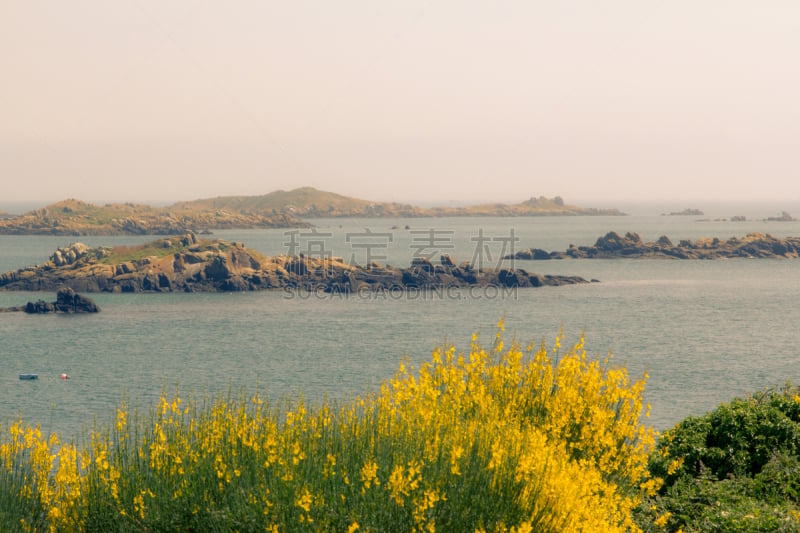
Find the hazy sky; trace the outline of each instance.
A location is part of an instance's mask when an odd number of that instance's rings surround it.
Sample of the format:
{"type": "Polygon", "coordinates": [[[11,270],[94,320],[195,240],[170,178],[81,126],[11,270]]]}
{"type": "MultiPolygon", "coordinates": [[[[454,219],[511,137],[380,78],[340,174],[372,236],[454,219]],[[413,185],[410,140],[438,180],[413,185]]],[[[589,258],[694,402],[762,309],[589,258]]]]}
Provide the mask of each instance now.
{"type": "Polygon", "coordinates": [[[306,185],[369,199],[425,202],[516,201],[539,195],[562,195],[568,202],[593,205],[635,200],[800,200],[800,3],[796,0],[673,0],[435,1],[316,0],[215,2],[195,0],[0,0],[0,201],[49,201],[75,197],[91,201],[166,201],[235,194],[259,194],[306,185]]]}

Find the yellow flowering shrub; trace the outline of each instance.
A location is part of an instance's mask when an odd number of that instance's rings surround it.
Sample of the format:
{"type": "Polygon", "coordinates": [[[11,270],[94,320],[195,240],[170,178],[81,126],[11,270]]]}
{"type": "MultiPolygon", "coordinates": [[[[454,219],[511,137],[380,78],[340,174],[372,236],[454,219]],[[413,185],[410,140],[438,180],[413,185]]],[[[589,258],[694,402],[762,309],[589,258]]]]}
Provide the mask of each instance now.
{"type": "Polygon", "coordinates": [[[474,335],[468,352],[459,352],[452,346],[439,347],[417,370],[406,360],[377,393],[335,404],[310,405],[301,399],[275,408],[258,396],[204,398],[200,401],[164,397],[147,415],[131,414],[123,404],[108,427],[93,430],[82,448],[43,440],[38,432],[19,422],[0,432],[0,522],[14,520],[17,528],[33,531],[133,530],[404,531],[637,531],[630,511],[658,487],[658,480],[650,479],[646,466],[655,435],[640,424],[644,379],[630,383],[626,371],[587,358],[582,342],[563,352],[559,335],[554,346],[523,349],[517,342],[504,343],[502,320],[492,347],[484,350],[474,335]],[[8,510],[19,503],[24,510],[14,514],[8,510]]]}

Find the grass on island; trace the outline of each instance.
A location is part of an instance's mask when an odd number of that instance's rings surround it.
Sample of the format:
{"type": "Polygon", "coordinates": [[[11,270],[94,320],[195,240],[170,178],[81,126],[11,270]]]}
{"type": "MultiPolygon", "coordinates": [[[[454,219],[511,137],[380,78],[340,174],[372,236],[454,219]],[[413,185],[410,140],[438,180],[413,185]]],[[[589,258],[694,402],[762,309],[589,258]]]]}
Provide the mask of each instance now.
{"type": "Polygon", "coordinates": [[[224,252],[230,249],[230,244],[223,241],[201,240],[194,244],[183,244],[181,236],[176,236],[136,245],[124,245],[116,246],[99,255],[98,263],[113,265],[128,262],[133,262],[148,257],[162,258],[186,251],[190,249],[197,252],[212,251],[224,252]]]}
{"type": "Polygon", "coordinates": [[[474,338],[468,351],[459,353],[452,345],[439,348],[416,370],[406,360],[378,392],[339,403],[308,403],[300,399],[273,405],[259,396],[242,393],[200,399],[166,395],[148,412],[131,411],[124,402],[106,424],[95,428],[76,443],[65,443],[19,421],[0,427],[0,525],[3,531],[463,531],[467,532],[596,531],[798,531],[799,523],[800,466],[798,462],[800,399],[796,388],[769,391],[724,405],[707,416],[686,419],[655,442],[654,431],[641,424],[648,412],[642,398],[646,377],[630,382],[625,368],[587,358],[583,343],[562,351],[560,335],[552,348],[504,344],[502,320],[491,348],[485,350],[474,338]]]}
{"type": "Polygon", "coordinates": [[[130,203],[120,204],[108,204],[101,206],[73,199],[67,199],[43,208],[32,211],[26,214],[60,221],[75,220],[80,220],[89,225],[97,225],[110,224],[115,220],[129,218],[133,216],[152,216],[157,214],[157,210],[149,206],[130,203]]]}
{"type": "Polygon", "coordinates": [[[335,193],[318,190],[312,187],[301,187],[289,191],[277,190],[264,195],[250,196],[225,196],[182,202],[173,205],[169,208],[178,212],[189,211],[228,210],[236,212],[243,212],[265,214],[273,214],[273,212],[285,212],[289,206],[302,212],[317,210],[321,213],[332,211],[337,212],[352,212],[357,213],[365,211],[369,206],[378,204],[385,205],[400,205],[365,200],[341,195],[335,193]]]}

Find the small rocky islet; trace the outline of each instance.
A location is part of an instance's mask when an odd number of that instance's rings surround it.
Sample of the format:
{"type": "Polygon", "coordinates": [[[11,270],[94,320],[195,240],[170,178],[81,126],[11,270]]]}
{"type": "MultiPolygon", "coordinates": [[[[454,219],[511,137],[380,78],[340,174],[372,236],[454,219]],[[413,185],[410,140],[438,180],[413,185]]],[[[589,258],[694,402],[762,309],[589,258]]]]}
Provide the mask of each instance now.
{"type": "Polygon", "coordinates": [[[202,292],[294,289],[335,293],[353,293],[365,290],[374,291],[427,290],[444,288],[491,287],[531,287],[567,285],[588,282],[581,277],[536,274],[517,268],[476,268],[467,261],[458,265],[447,255],[441,256],[437,264],[425,258],[415,258],[409,267],[400,268],[374,263],[364,266],[348,264],[341,259],[283,255],[270,257],[246,248],[243,244],[217,240],[199,239],[193,232],[180,236],[165,238],[135,247],[91,248],[81,243],[75,243],[57,250],[46,263],[0,274],[0,290],[54,291],[66,286],[80,292],[202,292]]]}
{"type": "Polygon", "coordinates": [[[0,312],[24,312],[30,314],[43,314],[58,313],[71,314],[98,313],[100,309],[93,300],[77,293],[71,287],[63,287],[57,291],[56,302],[47,302],[41,299],[34,302],[29,302],[24,306],[4,308],[0,308],[0,312]]]}
{"type": "Polygon", "coordinates": [[[602,259],[625,258],[650,259],[698,259],[702,260],[742,258],[800,258],[800,237],[778,238],[768,234],[750,233],[742,238],[733,237],[726,240],[715,238],[702,238],[695,241],[682,240],[675,244],[665,235],[653,242],[644,242],[638,234],[629,232],[622,236],[615,232],[610,232],[600,237],[593,246],[578,246],[572,245],[564,252],[531,248],[507,255],[504,259],[541,260],[564,259],[602,259]]]}

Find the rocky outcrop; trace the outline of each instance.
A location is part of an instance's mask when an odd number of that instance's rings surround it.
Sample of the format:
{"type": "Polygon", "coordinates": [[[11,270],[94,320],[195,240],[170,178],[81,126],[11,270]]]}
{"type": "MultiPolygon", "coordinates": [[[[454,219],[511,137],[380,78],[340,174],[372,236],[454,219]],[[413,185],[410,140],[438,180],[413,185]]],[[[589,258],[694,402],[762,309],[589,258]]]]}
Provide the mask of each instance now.
{"type": "Polygon", "coordinates": [[[338,258],[324,258],[286,255],[267,257],[246,248],[242,244],[223,241],[198,240],[194,233],[151,242],[132,249],[117,250],[105,248],[91,249],[75,244],[55,255],[43,265],[0,274],[0,288],[11,290],[54,290],[67,286],[82,292],[103,292],[242,291],[284,289],[349,293],[360,291],[427,289],[474,287],[527,287],[554,286],[587,282],[583,278],[572,276],[550,276],[530,273],[522,269],[482,269],[465,262],[456,267],[452,257],[441,258],[438,265],[425,258],[416,258],[408,268],[398,268],[372,263],[366,266],[351,265],[338,258]],[[60,265],[54,261],[60,255],[60,265]]]}
{"type": "Polygon", "coordinates": [[[88,253],[89,247],[82,243],[74,243],[66,247],[56,249],[56,251],[50,258],[51,262],[57,267],[69,265],[82,258],[88,253]]]}
{"type": "Polygon", "coordinates": [[[28,302],[25,306],[2,309],[2,311],[9,312],[15,312],[20,311],[31,314],[66,313],[70,314],[91,313],[98,313],[100,310],[93,300],[77,293],[72,289],[67,286],[58,290],[55,302],[47,302],[43,300],[38,300],[35,302],[28,302]]]}
{"type": "Polygon", "coordinates": [[[598,239],[594,246],[578,246],[572,245],[564,252],[555,251],[549,252],[535,248],[520,251],[505,258],[529,260],[560,259],[574,258],[581,259],[637,258],[648,259],[712,259],[735,258],[797,258],[800,254],[800,237],[777,238],[769,234],[751,233],[742,238],[732,238],[725,240],[714,238],[703,238],[696,241],[682,240],[676,245],[665,235],[654,242],[643,242],[638,234],[629,232],[622,236],[615,232],[610,232],[598,239]]]}
{"type": "Polygon", "coordinates": [[[57,295],[57,299],[54,305],[56,312],[69,313],[96,313],[100,310],[93,300],[77,293],[72,288],[66,287],[58,290],[57,295]]]}

